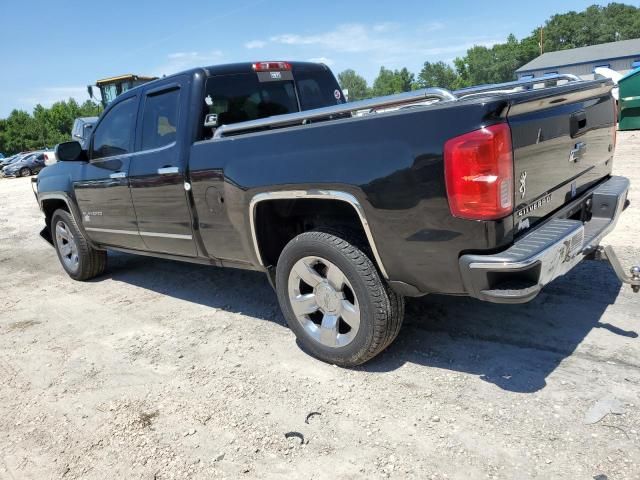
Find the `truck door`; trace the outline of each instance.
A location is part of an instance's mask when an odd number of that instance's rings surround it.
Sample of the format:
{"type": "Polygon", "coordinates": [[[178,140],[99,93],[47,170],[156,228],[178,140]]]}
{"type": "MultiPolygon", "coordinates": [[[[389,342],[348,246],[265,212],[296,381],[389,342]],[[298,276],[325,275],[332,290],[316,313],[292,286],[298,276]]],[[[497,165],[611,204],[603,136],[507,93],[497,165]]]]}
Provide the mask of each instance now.
{"type": "Polygon", "coordinates": [[[136,212],[140,234],[148,250],[177,255],[196,256],[197,252],[192,229],[192,217],[185,188],[185,173],[188,151],[184,149],[186,121],[187,93],[174,78],[168,83],[144,91],[138,118],[139,130],[136,155],[132,160],[129,175],[131,194],[136,212]]]}
{"type": "Polygon", "coordinates": [[[128,171],[134,146],[138,97],[133,95],[120,101],[107,111],[97,126],[89,150],[90,161],[82,166],[81,181],[74,182],[74,190],[82,217],[81,221],[90,238],[97,243],[134,249],[145,249],[137,228],[135,213],[129,191],[128,171]]]}

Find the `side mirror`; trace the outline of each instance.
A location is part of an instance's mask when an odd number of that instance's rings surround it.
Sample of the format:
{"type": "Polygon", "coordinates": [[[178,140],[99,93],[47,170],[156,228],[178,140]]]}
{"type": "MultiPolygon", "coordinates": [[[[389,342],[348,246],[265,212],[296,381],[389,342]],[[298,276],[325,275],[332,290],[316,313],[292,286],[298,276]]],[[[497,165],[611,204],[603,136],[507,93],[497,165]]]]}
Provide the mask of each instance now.
{"type": "Polygon", "coordinates": [[[55,155],[58,161],[74,161],[85,160],[83,153],[82,147],[80,143],[76,141],[71,141],[58,144],[55,148],[55,155]]]}

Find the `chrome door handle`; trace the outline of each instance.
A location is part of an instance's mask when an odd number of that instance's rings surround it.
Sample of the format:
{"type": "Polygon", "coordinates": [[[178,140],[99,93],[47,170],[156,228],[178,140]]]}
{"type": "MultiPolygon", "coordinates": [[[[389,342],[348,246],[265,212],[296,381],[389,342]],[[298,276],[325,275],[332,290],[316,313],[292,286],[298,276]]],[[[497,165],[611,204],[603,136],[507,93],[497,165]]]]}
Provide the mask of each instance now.
{"type": "Polygon", "coordinates": [[[179,168],[177,167],[162,167],[164,168],[159,168],[156,172],[161,175],[171,174],[175,174],[179,173],[179,168]]]}
{"type": "Polygon", "coordinates": [[[576,163],[583,157],[587,150],[587,145],[583,142],[579,142],[574,145],[574,148],[570,152],[569,163],[576,163]]]}
{"type": "Polygon", "coordinates": [[[110,173],[110,178],[113,179],[119,179],[128,177],[126,172],[115,172],[111,174],[110,173]]]}

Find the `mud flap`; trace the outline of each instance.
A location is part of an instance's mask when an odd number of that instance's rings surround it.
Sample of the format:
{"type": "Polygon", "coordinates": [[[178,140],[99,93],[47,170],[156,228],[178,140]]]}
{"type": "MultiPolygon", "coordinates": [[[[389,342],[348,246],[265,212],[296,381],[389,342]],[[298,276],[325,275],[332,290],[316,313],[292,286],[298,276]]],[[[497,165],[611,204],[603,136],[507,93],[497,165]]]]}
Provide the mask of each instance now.
{"type": "Polygon", "coordinates": [[[51,232],[48,226],[44,228],[43,228],[39,235],[42,238],[49,244],[52,246],[54,246],[52,238],[51,232]]]}

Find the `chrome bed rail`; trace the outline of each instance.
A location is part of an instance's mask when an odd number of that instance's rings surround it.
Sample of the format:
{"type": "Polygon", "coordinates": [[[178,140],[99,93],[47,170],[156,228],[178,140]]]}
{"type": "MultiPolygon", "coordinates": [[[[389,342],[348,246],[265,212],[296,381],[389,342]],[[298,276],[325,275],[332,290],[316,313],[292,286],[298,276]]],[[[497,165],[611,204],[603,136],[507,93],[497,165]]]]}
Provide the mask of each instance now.
{"type": "Polygon", "coordinates": [[[555,82],[563,80],[570,82],[581,81],[580,78],[572,74],[555,74],[531,79],[523,79],[497,84],[480,85],[457,90],[452,93],[460,98],[470,95],[490,93],[510,93],[512,89],[528,86],[532,86],[538,84],[546,84],[550,82],[555,82]]]}
{"type": "Polygon", "coordinates": [[[346,103],[334,106],[274,116],[231,124],[220,125],[215,131],[212,139],[220,139],[230,134],[255,131],[268,128],[303,125],[315,120],[330,119],[334,116],[349,114],[359,111],[370,111],[376,109],[393,107],[412,104],[431,99],[436,100],[436,104],[443,102],[454,102],[466,96],[493,92],[498,93],[509,93],[508,87],[515,88],[560,80],[575,81],[581,81],[578,77],[568,74],[556,74],[532,79],[521,80],[491,85],[484,85],[458,90],[454,92],[443,88],[429,88],[369,99],[346,103]]]}
{"type": "Polygon", "coordinates": [[[223,125],[217,128],[213,138],[220,138],[227,134],[269,127],[288,126],[296,124],[304,124],[310,121],[330,117],[335,115],[348,114],[360,110],[370,110],[374,108],[387,107],[418,102],[422,100],[434,99],[442,101],[454,101],[458,98],[448,90],[440,88],[429,88],[371,99],[345,103],[338,105],[293,113],[274,116],[227,125],[223,125]]]}

